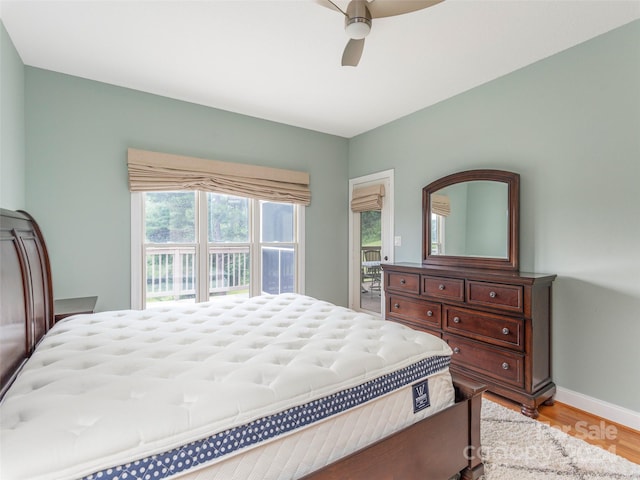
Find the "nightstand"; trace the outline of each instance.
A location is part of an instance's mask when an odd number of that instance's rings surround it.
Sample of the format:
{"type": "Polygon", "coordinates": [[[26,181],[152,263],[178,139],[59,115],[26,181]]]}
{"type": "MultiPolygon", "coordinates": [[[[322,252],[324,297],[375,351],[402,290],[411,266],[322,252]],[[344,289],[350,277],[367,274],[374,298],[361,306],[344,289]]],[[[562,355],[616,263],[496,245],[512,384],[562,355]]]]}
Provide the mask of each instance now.
{"type": "Polygon", "coordinates": [[[59,299],[54,301],[54,323],[72,315],[94,313],[94,312],[98,297],[96,296],[91,296],[89,297],[81,297],[65,299],[59,299]]]}

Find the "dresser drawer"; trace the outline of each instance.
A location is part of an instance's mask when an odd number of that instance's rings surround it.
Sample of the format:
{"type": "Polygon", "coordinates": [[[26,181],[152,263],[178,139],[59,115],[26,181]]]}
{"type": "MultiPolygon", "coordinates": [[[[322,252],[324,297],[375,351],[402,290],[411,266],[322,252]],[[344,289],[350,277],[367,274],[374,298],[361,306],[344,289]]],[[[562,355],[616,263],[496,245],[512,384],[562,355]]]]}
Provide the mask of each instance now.
{"type": "Polygon", "coordinates": [[[387,313],[392,316],[400,318],[418,326],[423,326],[433,328],[441,328],[441,304],[411,299],[395,295],[389,295],[389,301],[387,307],[387,313]]]}
{"type": "Polygon", "coordinates": [[[512,348],[522,351],[524,350],[524,320],[520,319],[488,314],[465,309],[450,307],[445,307],[443,328],[448,332],[471,338],[496,345],[512,348]]]}
{"type": "Polygon", "coordinates": [[[416,274],[392,273],[388,273],[386,277],[387,281],[386,289],[400,291],[415,294],[419,294],[420,280],[420,276],[416,274]]]}
{"type": "Polygon", "coordinates": [[[447,342],[454,352],[452,356],[452,365],[458,365],[464,368],[514,386],[523,387],[524,383],[524,357],[516,353],[505,352],[499,349],[488,346],[472,340],[465,340],[455,336],[444,334],[443,339],[447,342]]]}
{"type": "Polygon", "coordinates": [[[523,312],[523,287],[516,285],[509,285],[483,282],[473,281],[467,281],[467,302],[471,305],[479,305],[495,307],[510,311],[523,312]]]}
{"type": "Polygon", "coordinates": [[[440,277],[422,276],[422,293],[425,295],[449,300],[464,301],[464,280],[451,278],[440,277]]]}

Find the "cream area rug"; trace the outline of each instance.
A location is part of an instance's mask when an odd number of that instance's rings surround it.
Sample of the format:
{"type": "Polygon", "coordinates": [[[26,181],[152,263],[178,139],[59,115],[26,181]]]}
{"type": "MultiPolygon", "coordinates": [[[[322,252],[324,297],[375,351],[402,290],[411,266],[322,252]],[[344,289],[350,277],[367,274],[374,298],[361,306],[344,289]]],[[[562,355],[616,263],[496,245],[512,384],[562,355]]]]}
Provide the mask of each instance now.
{"type": "MultiPolygon", "coordinates": [[[[552,480],[640,480],[640,465],[631,462],[615,454],[615,445],[608,451],[590,444],[564,432],[559,428],[532,419],[483,398],[481,427],[482,457],[485,463],[485,473],[484,480],[552,480]]],[[[591,425],[579,423],[574,431],[585,438],[589,435],[615,435],[615,428],[609,425],[608,429],[600,425],[591,425]]]]}

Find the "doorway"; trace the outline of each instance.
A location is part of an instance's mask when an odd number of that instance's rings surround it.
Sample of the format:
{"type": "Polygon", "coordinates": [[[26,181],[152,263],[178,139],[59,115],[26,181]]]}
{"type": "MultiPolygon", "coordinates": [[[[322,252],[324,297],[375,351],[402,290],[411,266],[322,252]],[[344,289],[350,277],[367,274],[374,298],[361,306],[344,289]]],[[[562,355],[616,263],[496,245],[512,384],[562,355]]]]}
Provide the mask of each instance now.
{"type": "Polygon", "coordinates": [[[350,180],[349,196],[351,203],[349,222],[350,226],[349,243],[350,247],[349,262],[349,305],[352,309],[380,315],[384,312],[384,297],[382,264],[393,261],[392,241],[393,237],[393,169],[350,180]]]}

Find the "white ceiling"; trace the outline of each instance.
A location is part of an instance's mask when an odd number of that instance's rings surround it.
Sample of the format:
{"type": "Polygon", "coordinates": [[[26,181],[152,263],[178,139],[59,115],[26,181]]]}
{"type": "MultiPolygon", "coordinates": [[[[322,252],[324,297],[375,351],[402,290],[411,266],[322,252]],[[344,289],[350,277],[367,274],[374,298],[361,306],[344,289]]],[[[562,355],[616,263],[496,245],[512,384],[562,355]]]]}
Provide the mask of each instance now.
{"type": "MultiPolygon", "coordinates": [[[[640,17],[640,0],[447,0],[433,7],[408,14],[374,20],[359,67],[341,67],[340,60],[346,41],[341,14],[309,0],[109,1],[1,0],[0,16],[24,64],[349,138],[426,107],[587,40],[640,17]]],[[[335,0],[341,6],[346,8],[347,0],[335,0]]]]}

